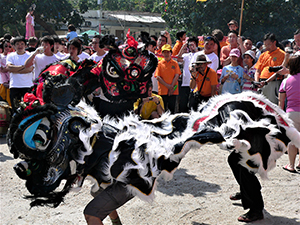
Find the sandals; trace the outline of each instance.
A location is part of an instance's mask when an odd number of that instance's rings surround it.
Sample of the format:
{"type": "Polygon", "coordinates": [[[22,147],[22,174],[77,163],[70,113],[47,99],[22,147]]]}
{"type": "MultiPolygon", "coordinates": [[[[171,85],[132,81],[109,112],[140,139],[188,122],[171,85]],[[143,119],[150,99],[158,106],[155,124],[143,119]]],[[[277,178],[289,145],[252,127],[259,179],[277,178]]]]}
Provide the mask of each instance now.
{"type": "Polygon", "coordinates": [[[240,192],[237,192],[237,193],[230,195],[230,200],[234,200],[233,201],[237,200],[241,200],[242,197],[240,192]]]}
{"type": "Polygon", "coordinates": [[[289,172],[293,173],[297,173],[298,172],[294,169],[292,169],[288,166],[290,165],[287,165],[283,167],[283,169],[289,172]]]}
{"type": "Polygon", "coordinates": [[[238,217],[238,221],[243,222],[252,222],[258,220],[260,220],[264,218],[264,216],[262,212],[263,211],[253,211],[249,210],[248,212],[238,217]]]}

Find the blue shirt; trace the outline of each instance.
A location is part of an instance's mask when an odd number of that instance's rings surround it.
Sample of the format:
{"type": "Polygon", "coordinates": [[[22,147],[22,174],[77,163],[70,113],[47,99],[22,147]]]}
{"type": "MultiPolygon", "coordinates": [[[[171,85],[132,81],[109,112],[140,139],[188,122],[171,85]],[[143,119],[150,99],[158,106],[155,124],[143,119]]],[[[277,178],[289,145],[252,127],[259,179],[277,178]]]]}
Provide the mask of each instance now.
{"type": "Polygon", "coordinates": [[[223,68],[220,80],[222,80],[224,76],[234,74],[234,73],[238,75],[238,79],[233,79],[230,75],[228,78],[224,83],[222,89],[222,94],[225,93],[230,93],[232,94],[241,93],[243,84],[243,77],[244,69],[240,66],[234,66],[228,65],[223,68]],[[239,78],[241,83],[238,82],[238,80],[239,78]]]}
{"type": "Polygon", "coordinates": [[[74,38],[76,38],[78,36],[76,32],[74,31],[72,31],[68,33],[66,37],[67,40],[70,41],[74,38]]]}

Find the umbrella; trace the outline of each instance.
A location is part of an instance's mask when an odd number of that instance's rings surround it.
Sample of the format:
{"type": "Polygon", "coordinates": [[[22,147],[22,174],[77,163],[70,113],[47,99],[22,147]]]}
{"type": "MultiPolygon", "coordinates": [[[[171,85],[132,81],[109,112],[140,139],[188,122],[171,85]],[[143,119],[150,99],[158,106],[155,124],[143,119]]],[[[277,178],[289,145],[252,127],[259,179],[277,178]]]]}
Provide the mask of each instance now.
{"type": "Polygon", "coordinates": [[[81,35],[87,34],[89,36],[99,35],[99,32],[98,32],[94,30],[88,30],[86,31],[81,33],[80,36],[83,36],[81,35]]]}

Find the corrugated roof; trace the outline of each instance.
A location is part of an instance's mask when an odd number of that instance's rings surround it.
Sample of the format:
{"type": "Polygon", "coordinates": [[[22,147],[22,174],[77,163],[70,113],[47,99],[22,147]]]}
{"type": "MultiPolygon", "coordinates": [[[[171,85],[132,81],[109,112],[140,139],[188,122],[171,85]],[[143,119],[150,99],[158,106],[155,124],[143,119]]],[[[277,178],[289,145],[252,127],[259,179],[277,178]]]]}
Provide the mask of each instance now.
{"type": "Polygon", "coordinates": [[[122,14],[124,15],[118,14],[105,14],[111,17],[115,18],[119,20],[130,22],[150,23],[165,23],[165,21],[160,17],[155,16],[137,15],[130,15],[122,14]]]}

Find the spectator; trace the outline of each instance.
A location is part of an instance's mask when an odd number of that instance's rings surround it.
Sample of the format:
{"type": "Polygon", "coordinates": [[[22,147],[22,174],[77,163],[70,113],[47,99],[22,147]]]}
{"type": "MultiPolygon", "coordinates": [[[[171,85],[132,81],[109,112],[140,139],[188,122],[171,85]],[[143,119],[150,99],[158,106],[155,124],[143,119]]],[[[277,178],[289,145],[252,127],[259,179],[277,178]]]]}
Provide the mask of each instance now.
{"type": "Polygon", "coordinates": [[[188,42],[184,43],[178,55],[178,62],[183,62],[183,69],[182,82],[180,86],[179,93],[179,112],[188,112],[188,101],[190,93],[190,81],[191,77],[190,68],[191,62],[195,62],[197,60],[194,60],[195,56],[198,51],[198,38],[196,37],[191,37],[186,41],[188,42]],[[187,52],[187,51],[187,46],[189,50],[189,52],[187,52]]]}
{"type": "Polygon", "coordinates": [[[252,38],[247,37],[243,42],[243,45],[245,49],[245,51],[252,50],[253,43],[251,39],[252,38]]]}
{"type": "Polygon", "coordinates": [[[35,67],[34,74],[34,79],[38,77],[45,67],[50,64],[61,60],[53,53],[54,49],[54,41],[52,37],[50,36],[44,36],[41,40],[41,47],[37,48],[26,61],[24,66],[27,68],[33,66],[35,67]]]}
{"type": "Polygon", "coordinates": [[[172,53],[172,49],[170,45],[166,44],[166,45],[162,46],[162,52],[164,59],[163,59],[159,62],[155,73],[155,77],[157,78],[158,82],[158,93],[163,99],[163,101],[165,105],[165,109],[171,111],[171,113],[175,113],[176,97],[179,93],[178,88],[178,80],[179,76],[181,73],[178,63],[171,58],[172,53]]]}
{"type": "Polygon", "coordinates": [[[68,58],[77,63],[81,62],[82,61],[83,61],[79,56],[81,49],[81,43],[78,38],[74,38],[74,39],[71,40],[73,41],[68,42],[67,47],[69,53],[69,57],[68,58]]]}
{"type": "Polygon", "coordinates": [[[173,48],[172,50],[172,54],[173,56],[177,56],[181,48],[184,43],[184,42],[186,39],[186,31],[180,31],[176,33],[176,37],[177,39],[176,43],[173,48]]]}
{"type": "Polygon", "coordinates": [[[258,60],[260,55],[261,55],[263,48],[263,42],[259,41],[256,43],[256,50],[257,48],[256,53],[256,62],[258,60]]]}
{"type": "MultiPolygon", "coordinates": [[[[238,34],[236,31],[232,30],[233,31],[229,31],[228,35],[228,39],[229,45],[222,47],[220,55],[220,60],[221,64],[223,67],[230,64],[231,62],[229,54],[232,49],[237,48],[242,52],[242,55],[245,51],[245,49],[242,43],[242,40],[239,36],[238,38],[238,34]]],[[[243,62],[242,57],[239,57],[238,60],[238,64],[241,66],[243,66],[243,62]]]]}
{"type": "Polygon", "coordinates": [[[194,110],[197,110],[197,105],[203,101],[208,101],[210,97],[216,95],[218,81],[217,74],[214,70],[208,67],[208,64],[211,63],[208,58],[205,54],[200,54],[202,55],[197,55],[196,61],[193,64],[194,68],[191,73],[190,87],[193,91],[194,92],[190,94],[197,93],[194,98],[192,102],[189,102],[189,106],[194,110]]]}
{"type": "Polygon", "coordinates": [[[30,53],[26,52],[25,49],[26,45],[26,41],[24,37],[21,36],[14,38],[13,42],[16,52],[10,53],[7,57],[6,65],[7,69],[10,74],[10,84],[9,82],[11,104],[13,112],[15,111],[18,106],[18,103],[24,95],[29,89],[33,84],[32,79],[33,81],[33,66],[27,67],[24,66],[26,60],[30,57],[30,53]]]}
{"type": "Polygon", "coordinates": [[[65,58],[66,55],[61,52],[62,48],[62,44],[61,46],[62,42],[61,40],[58,36],[54,35],[52,36],[54,40],[54,49],[53,53],[59,58],[61,59],[65,58]]]}
{"type": "Polygon", "coordinates": [[[101,43],[101,36],[99,35],[97,35],[93,37],[92,42],[92,47],[95,53],[88,58],[91,59],[97,62],[98,62],[103,58],[104,58],[107,53],[104,49],[104,45],[105,44],[101,43]]]}
{"type": "Polygon", "coordinates": [[[32,52],[36,50],[38,42],[38,39],[35,37],[30,37],[28,40],[28,46],[25,50],[29,52],[32,52]]]}
{"type": "Polygon", "coordinates": [[[217,29],[213,30],[211,35],[217,39],[219,41],[220,47],[221,48],[229,44],[225,43],[227,42],[222,39],[224,39],[224,35],[222,31],[220,29],[217,29]]]}
{"type": "Polygon", "coordinates": [[[0,54],[0,67],[1,83],[0,94],[2,99],[8,103],[11,107],[10,95],[9,86],[10,75],[8,70],[6,67],[6,63],[8,54],[12,52],[12,47],[9,40],[4,40],[3,43],[2,48],[3,52],[4,53],[0,54]]]}
{"type": "MultiPolygon", "coordinates": [[[[287,67],[289,68],[291,76],[285,79],[281,84],[279,91],[279,101],[278,105],[284,110],[285,101],[287,98],[287,106],[286,111],[288,116],[294,123],[295,128],[300,132],[300,97],[299,99],[300,93],[300,55],[296,56],[293,56],[289,59],[287,67]]],[[[296,172],[295,168],[295,161],[297,154],[300,151],[295,146],[290,144],[288,147],[289,164],[285,165],[283,169],[288,171],[294,173],[296,172]]],[[[300,170],[300,154],[299,156],[299,160],[298,164],[296,168],[300,170]]]]}
{"type": "Polygon", "coordinates": [[[237,31],[239,27],[238,24],[239,23],[235,20],[232,20],[227,24],[230,31],[237,31]]]}
{"type": "Polygon", "coordinates": [[[150,119],[159,118],[164,112],[164,104],[161,96],[157,95],[152,93],[152,84],[150,83],[148,91],[148,97],[144,98],[139,98],[134,104],[134,112],[139,115],[143,119],[150,119]]]}
{"type": "MultiPolygon", "coordinates": [[[[200,51],[195,55],[194,60],[196,59],[197,55],[204,54],[206,55],[211,62],[212,63],[208,66],[216,72],[219,66],[219,60],[218,56],[214,53],[215,44],[217,44],[218,43],[216,39],[214,37],[210,36],[206,37],[205,36],[204,43],[204,50],[200,51]]],[[[194,61],[190,62],[193,63],[194,61]]]]}
{"type": "Polygon", "coordinates": [[[269,67],[279,66],[283,63],[285,56],[285,52],[280,49],[276,46],[277,41],[275,35],[271,33],[267,33],[264,37],[264,44],[266,48],[266,52],[262,53],[258,61],[255,66],[257,70],[255,74],[255,79],[256,81],[260,81],[260,88],[262,88],[262,92],[269,100],[275,104],[278,104],[278,99],[276,95],[280,86],[282,78],[280,78],[276,79],[274,76],[274,80],[266,82],[267,79],[271,77],[274,73],[273,72],[269,72],[269,67]]]}
{"type": "Polygon", "coordinates": [[[236,48],[231,50],[229,55],[231,62],[231,64],[223,68],[222,73],[220,79],[223,86],[222,89],[222,94],[227,92],[232,94],[241,93],[242,88],[243,84],[243,79],[244,71],[242,67],[238,64],[238,60],[240,57],[240,53],[239,49],[236,48]]]}
{"type": "Polygon", "coordinates": [[[243,55],[243,56],[245,67],[244,66],[243,86],[242,90],[245,91],[258,91],[256,90],[258,89],[253,87],[252,82],[255,81],[255,77],[254,77],[256,70],[254,66],[255,62],[255,53],[251,50],[247,50],[243,55]]]}
{"type": "Polygon", "coordinates": [[[300,29],[298,29],[294,34],[294,39],[296,46],[297,48],[298,46],[298,49],[296,53],[294,54],[296,55],[300,55],[300,29]]]}
{"type": "Polygon", "coordinates": [[[155,54],[162,54],[162,45],[163,47],[166,43],[167,45],[168,39],[166,36],[162,35],[160,35],[157,42],[157,48],[155,52],[155,54]]]}
{"type": "Polygon", "coordinates": [[[77,35],[75,26],[72,24],[71,23],[68,27],[68,32],[69,32],[66,37],[67,41],[69,42],[74,38],[78,37],[78,35],[77,35]]]}
{"type": "Polygon", "coordinates": [[[26,33],[25,38],[28,39],[31,37],[35,37],[35,33],[34,26],[35,26],[34,21],[34,17],[33,12],[34,14],[34,9],[32,5],[29,9],[29,11],[26,16],[26,33]]]}
{"type": "MultiPolygon", "coordinates": [[[[156,46],[156,42],[152,40],[148,43],[146,43],[145,47],[146,48],[144,49],[149,51],[149,54],[154,54],[155,52],[156,46]]],[[[155,73],[156,72],[154,72],[151,79],[152,81],[152,92],[155,94],[159,93],[158,92],[158,82],[155,76],[154,77],[155,73]]]]}
{"type": "Polygon", "coordinates": [[[76,38],[81,44],[82,48],[81,46],[80,52],[78,56],[81,60],[79,61],[84,61],[82,60],[87,59],[91,56],[89,54],[83,51],[83,44],[84,44],[82,40],[83,39],[77,38],[76,38]]]}

